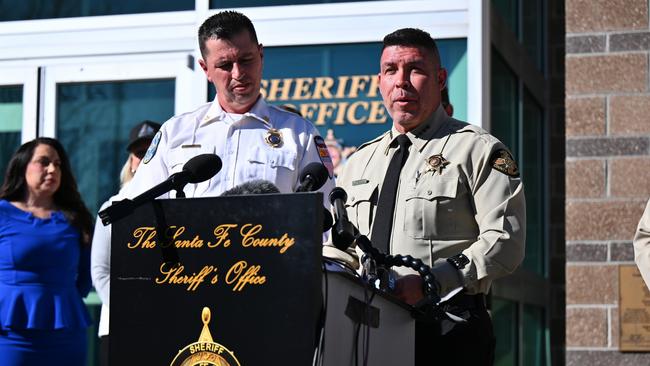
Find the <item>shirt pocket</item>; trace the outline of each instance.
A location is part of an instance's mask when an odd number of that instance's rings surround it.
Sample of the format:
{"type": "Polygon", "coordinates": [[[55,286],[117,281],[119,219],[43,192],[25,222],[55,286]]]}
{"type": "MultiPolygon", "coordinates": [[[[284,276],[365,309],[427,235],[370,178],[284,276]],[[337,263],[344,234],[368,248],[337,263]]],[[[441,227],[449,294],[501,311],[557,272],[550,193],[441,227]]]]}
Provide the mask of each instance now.
{"type": "Polygon", "coordinates": [[[274,183],[284,179],[288,175],[293,176],[296,169],[296,161],[297,153],[294,151],[278,149],[272,149],[259,146],[254,146],[249,151],[246,160],[245,174],[247,179],[264,179],[274,183]]]}
{"type": "MultiPolygon", "coordinates": [[[[202,146],[200,147],[178,147],[170,150],[169,155],[169,170],[171,174],[177,173],[181,171],[186,163],[192,158],[202,154],[214,154],[214,146],[202,146]]],[[[204,192],[208,187],[211,179],[195,184],[187,184],[184,189],[184,191],[187,197],[193,197],[201,192],[204,192]]],[[[170,194],[175,197],[175,192],[170,194]]]]}
{"type": "Polygon", "coordinates": [[[430,175],[424,177],[422,181],[408,194],[405,203],[405,209],[404,230],[409,237],[416,239],[443,239],[455,236],[456,230],[456,222],[454,218],[458,210],[458,202],[457,198],[459,182],[458,176],[448,176],[430,175]]]}
{"type": "Polygon", "coordinates": [[[365,184],[349,187],[347,192],[348,198],[346,205],[349,218],[357,227],[359,231],[362,235],[369,236],[370,232],[370,224],[374,217],[376,207],[378,192],[378,185],[376,184],[367,183],[365,184]]]}

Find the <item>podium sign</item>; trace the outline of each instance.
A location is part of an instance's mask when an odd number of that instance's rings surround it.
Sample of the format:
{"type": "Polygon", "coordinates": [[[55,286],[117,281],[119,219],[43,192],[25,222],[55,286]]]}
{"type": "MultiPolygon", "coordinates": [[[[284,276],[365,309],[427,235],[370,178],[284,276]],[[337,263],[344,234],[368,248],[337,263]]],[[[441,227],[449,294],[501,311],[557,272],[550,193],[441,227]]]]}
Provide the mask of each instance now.
{"type": "Polygon", "coordinates": [[[159,200],[139,208],[130,216],[113,225],[111,258],[110,325],[109,361],[111,365],[254,365],[275,364],[303,366],[312,363],[321,299],[321,249],[323,213],[321,193],[302,193],[190,199],[159,200]],[[163,265],[163,254],[169,257],[170,253],[178,256],[180,266],[163,265]],[[164,232],[164,241],[158,231],[164,232]]]}

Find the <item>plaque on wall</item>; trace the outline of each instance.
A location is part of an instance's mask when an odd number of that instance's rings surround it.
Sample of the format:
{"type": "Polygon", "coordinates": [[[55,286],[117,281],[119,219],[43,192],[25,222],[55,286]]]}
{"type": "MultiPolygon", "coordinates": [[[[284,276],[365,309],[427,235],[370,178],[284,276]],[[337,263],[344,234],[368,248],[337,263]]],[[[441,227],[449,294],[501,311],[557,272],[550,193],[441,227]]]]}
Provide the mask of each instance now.
{"type": "Polygon", "coordinates": [[[620,351],[632,351],[636,352],[643,351],[647,352],[650,351],[650,293],[638,269],[635,265],[621,265],[619,268],[619,294],[620,298],[619,315],[619,320],[620,336],[619,347],[620,351]]]}

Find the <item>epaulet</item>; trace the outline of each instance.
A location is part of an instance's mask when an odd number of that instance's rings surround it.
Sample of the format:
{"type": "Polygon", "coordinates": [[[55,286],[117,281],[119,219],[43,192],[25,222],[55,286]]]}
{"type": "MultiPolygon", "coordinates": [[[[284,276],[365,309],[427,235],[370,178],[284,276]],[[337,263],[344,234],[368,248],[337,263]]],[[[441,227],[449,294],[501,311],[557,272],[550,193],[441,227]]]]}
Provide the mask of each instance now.
{"type": "Polygon", "coordinates": [[[358,151],[362,149],[367,146],[369,146],[382,140],[384,136],[390,133],[390,131],[386,131],[386,132],[379,136],[369,141],[364,143],[358,147],[356,151],[358,151]]]}
{"type": "Polygon", "coordinates": [[[267,104],[268,109],[294,118],[302,121],[308,125],[314,127],[315,127],[314,123],[301,115],[295,112],[290,111],[283,108],[279,106],[271,104],[267,104]]]}
{"type": "MultiPolygon", "coordinates": [[[[272,109],[278,112],[287,113],[293,113],[291,112],[286,110],[276,105],[271,104],[267,104],[267,107],[270,109],[272,109]]],[[[298,115],[294,113],[296,116],[300,116],[298,115]]]]}
{"type": "Polygon", "coordinates": [[[475,133],[479,135],[487,134],[487,131],[478,126],[451,118],[448,123],[447,128],[453,131],[458,132],[468,132],[475,133]]]}
{"type": "Polygon", "coordinates": [[[209,103],[205,103],[197,107],[193,110],[179,114],[174,116],[167,120],[169,121],[173,120],[180,119],[188,115],[191,115],[197,112],[202,109],[207,107],[208,110],[211,103],[212,102],[207,102],[209,103]]]}
{"type": "Polygon", "coordinates": [[[447,126],[448,129],[454,133],[467,133],[474,134],[478,139],[488,144],[492,144],[498,142],[498,139],[493,136],[481,127],[465,122],[454,119],[451,119],[447,126]]]}

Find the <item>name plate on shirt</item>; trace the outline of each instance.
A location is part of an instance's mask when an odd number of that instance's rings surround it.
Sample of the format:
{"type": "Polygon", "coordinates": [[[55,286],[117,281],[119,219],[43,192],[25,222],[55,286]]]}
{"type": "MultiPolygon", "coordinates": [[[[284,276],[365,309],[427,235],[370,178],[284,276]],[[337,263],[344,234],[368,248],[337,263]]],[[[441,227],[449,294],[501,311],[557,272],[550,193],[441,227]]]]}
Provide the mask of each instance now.
{"type": "Polygon", "coordinates": [[[621,265],[619,268],[619,291],[620,295],[619,318],[620,335],[619,348],[621,351],[650,352],[650,292],[644,282],[638,269],[635,265],[621,265]]]}
{"type": "Polygon", "coordinates": [[[269,362],[295,366],[311,364],[321,305],[321,267],[323,210],[321,193],[275,194],[190,199],[158,200],[140,207],[130,216],[114,224],[111,249],[110,330],[111,340],[109,352],[111,365],[180,365],[187,361],[220,364],[262,365],[269,362]],[[171,258],[178,258],[178,264],[164,263],[171,258]]]}

